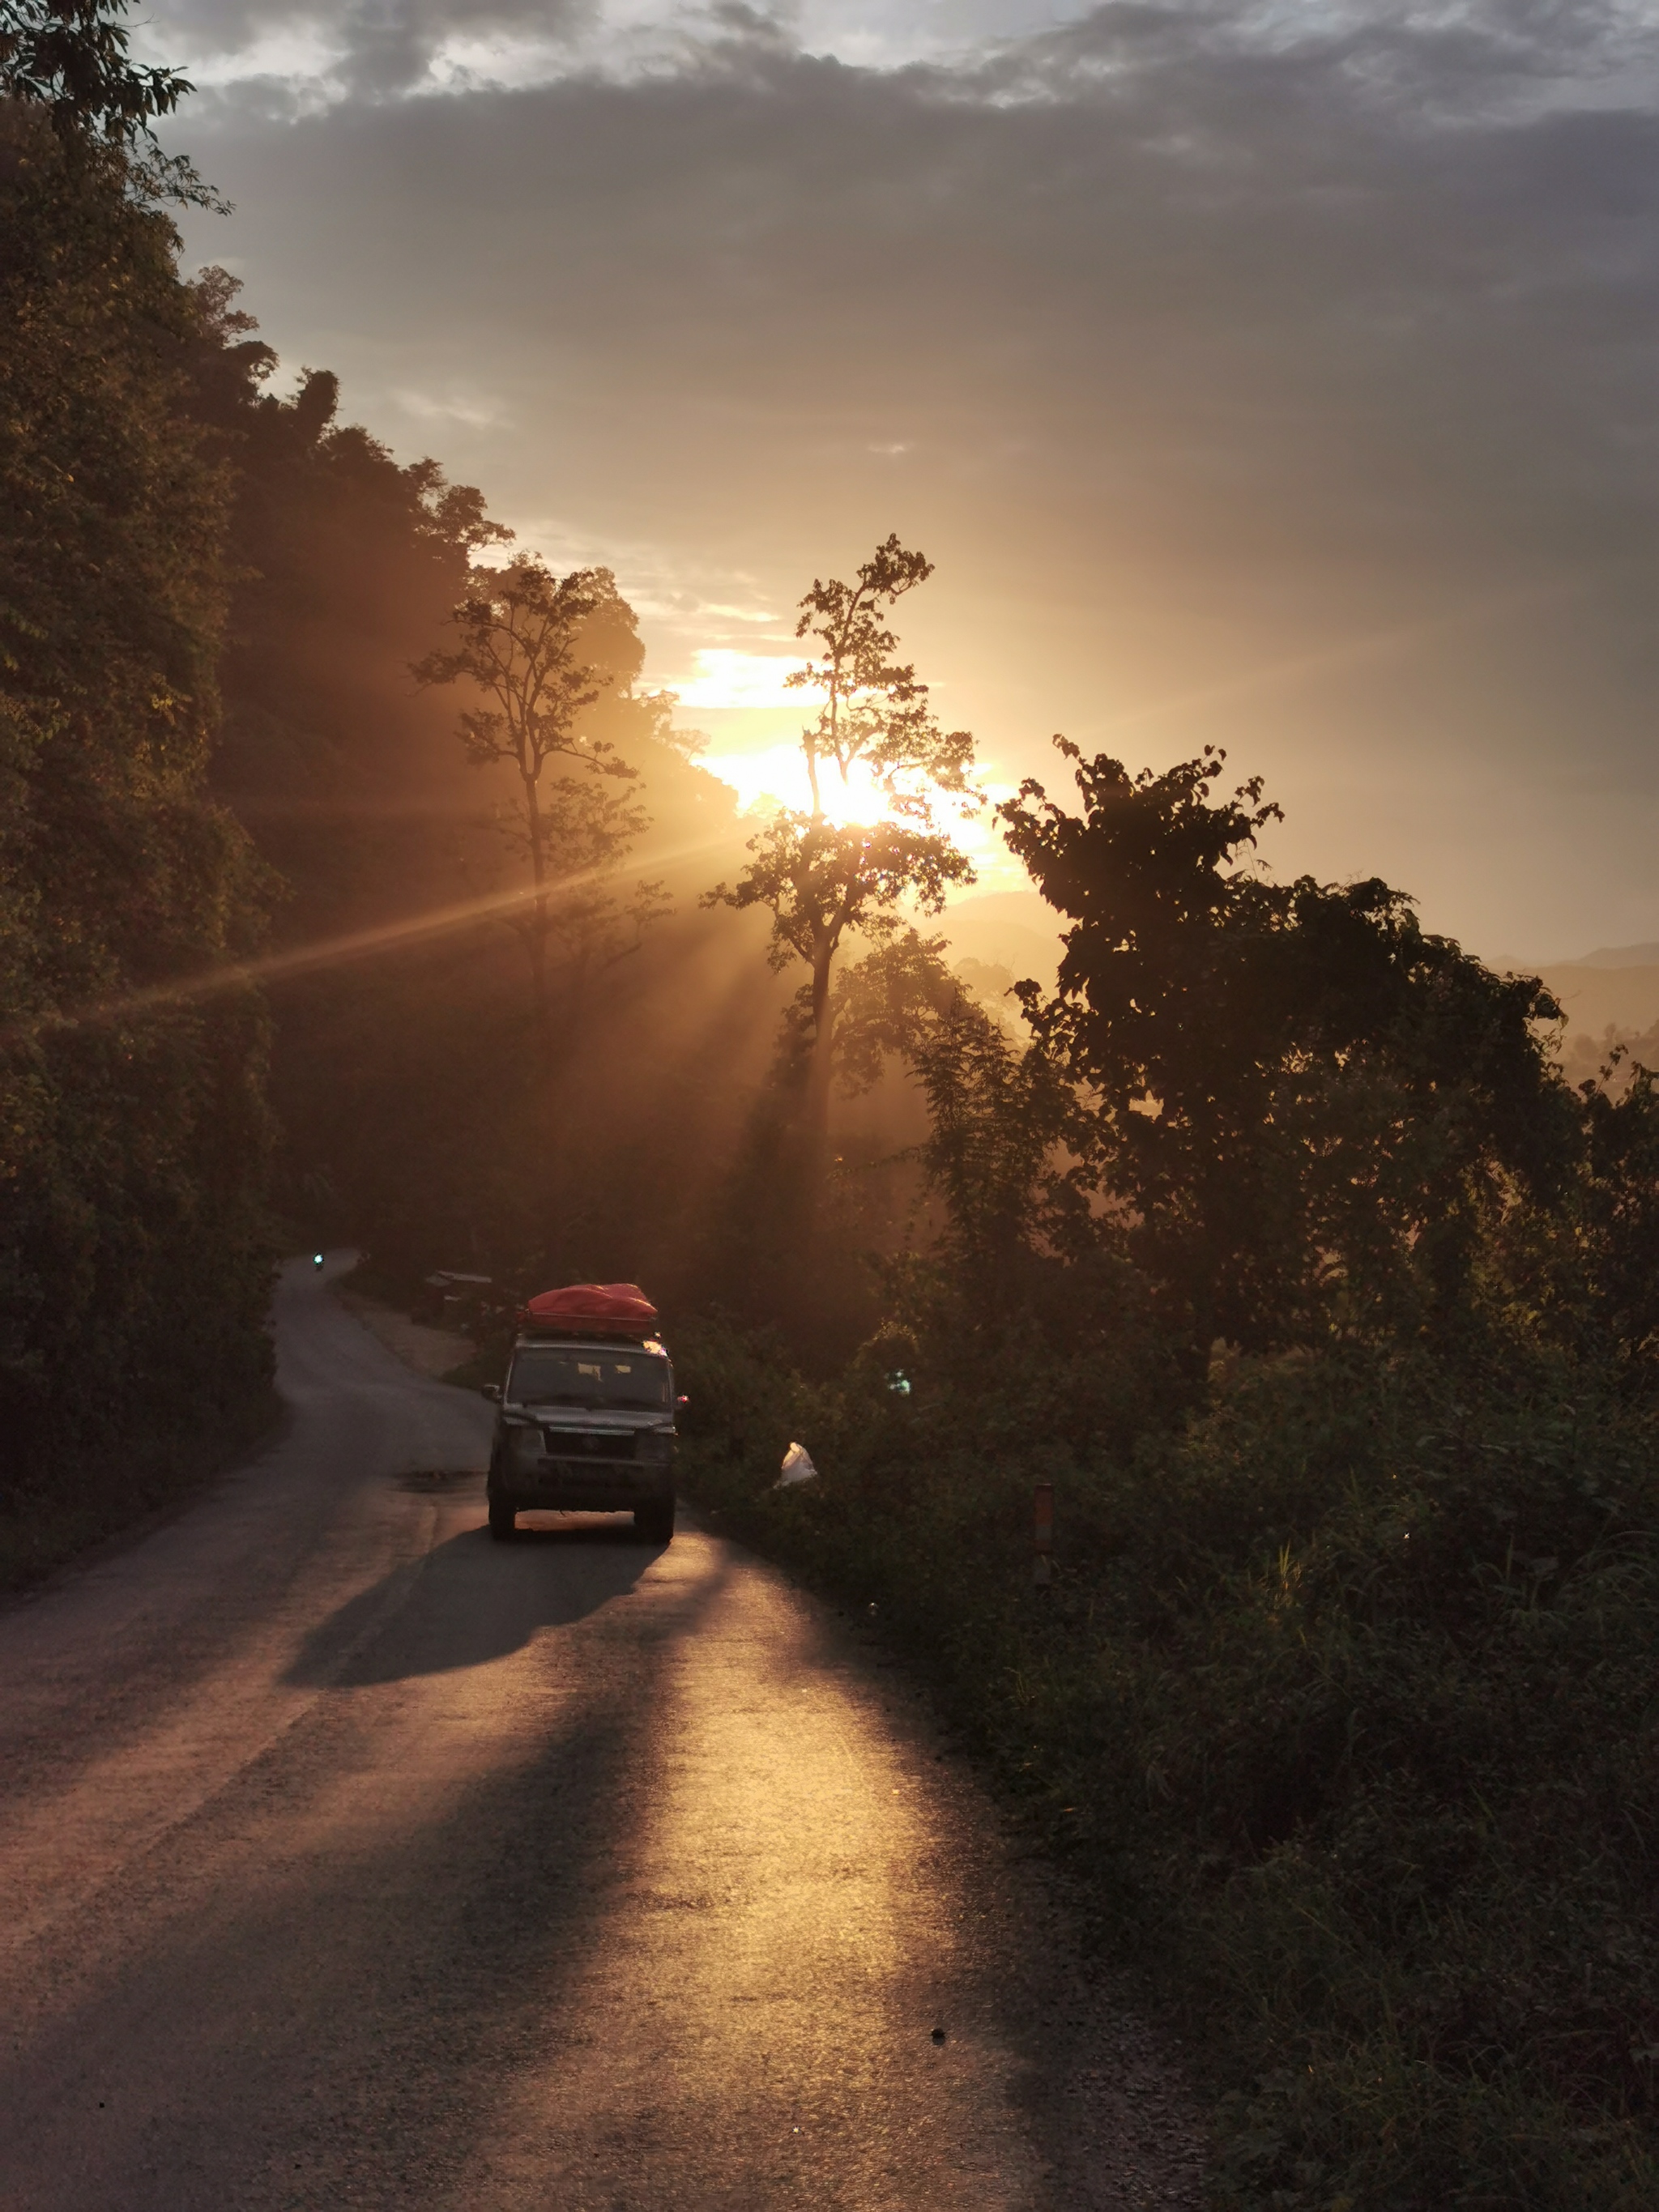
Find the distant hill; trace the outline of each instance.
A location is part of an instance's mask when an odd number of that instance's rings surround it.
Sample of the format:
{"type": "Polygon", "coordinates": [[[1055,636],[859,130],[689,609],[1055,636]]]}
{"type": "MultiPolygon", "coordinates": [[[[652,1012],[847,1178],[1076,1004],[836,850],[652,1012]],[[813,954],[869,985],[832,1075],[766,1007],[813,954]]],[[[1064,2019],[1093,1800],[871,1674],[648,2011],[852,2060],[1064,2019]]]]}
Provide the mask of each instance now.
{"type": "Polygon", "coordinates": [[[1559,964],[1565,966],[1586,967],[1613,969],[1642,967],[1659,967],[1659,943],[1648,943],[1636,945],[1616,948],[1600,948],[1576,961],[1559,964]]]}
{"type": "Polygon", "coordinates": [[[1504,957],[1490,963],[1502,970],[1538,975],[1565,1009],[1570,1034],[1586,1034],[1598,1040],[1609,1026],[1631,1033],[1648,1030],[1659,1022],[1659,942],[1622,947],[1603,947],[1574,960],[1539,963],[1504,957]]]}
{"type": "Polygon", "coordinates": [[[1500,972],[1542,973],[1547,968],[1552,971],[1583,969],[1613,969],[1659,965],[1659,941],[1622,947],[1602,947],[1583,956],[1546,961],[1504,953],[1486,957],[1489,966],[1500,972]]]}
{"type": "Polygon", "coordinates": [[[1587,963],[1547,967],[1539,971],[1545,983],[1566,1012],[1570,1031],[1585,1032],[1598,1039],[1609,1024],[1622,1030],[1644,1031],[1659,1023],[1659,965],[1592,965],[1587,963]]]}
{"type": "Polygon", "coordinates": [[[1051,988],[1058,971],[1061,918],[1034,891],[988,893],[961,901],[926,927],[946,936],[952,957],[1009,970],[1015,980],[1032,979],[1051,988]]]}

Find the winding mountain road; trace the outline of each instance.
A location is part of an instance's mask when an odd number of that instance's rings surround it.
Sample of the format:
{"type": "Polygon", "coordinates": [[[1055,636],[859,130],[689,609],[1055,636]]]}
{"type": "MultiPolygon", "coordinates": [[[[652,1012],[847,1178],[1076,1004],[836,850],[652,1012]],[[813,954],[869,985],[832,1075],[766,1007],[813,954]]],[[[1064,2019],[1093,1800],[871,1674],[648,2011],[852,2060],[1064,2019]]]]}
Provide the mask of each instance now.
{"type": "Polygon", "coordinates": [[[409,1370],[341,1308],[308,1264],[285,1272],[276,1303],[283,1435],[174,1522],[0,1610],[0,2203],[9,2212],[706,2212],[799,2205],[874,2212],[1193,2204],[1201,2147],[1180,2081],[1148,2039],[1068,1965],[1062,1917],[896,1675],[835,1618],[756,1561],[686,1523],[666,1550],[634,1543],[623,1522],[551,1516],[503,1548],[483,1528],[489,1407],[409,1370]]]}

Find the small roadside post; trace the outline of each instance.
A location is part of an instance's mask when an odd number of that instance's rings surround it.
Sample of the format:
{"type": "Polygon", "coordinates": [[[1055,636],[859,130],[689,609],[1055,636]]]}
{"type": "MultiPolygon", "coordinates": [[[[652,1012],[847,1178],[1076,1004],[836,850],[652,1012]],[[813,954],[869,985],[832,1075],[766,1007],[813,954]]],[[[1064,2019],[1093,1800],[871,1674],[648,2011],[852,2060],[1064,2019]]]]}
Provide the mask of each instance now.
{"type": "Polygon", "coordinates": [[[1034,1584],[1039,1588],[1047,1588],[1052,1583],[1054,1515],[1054,1486],[1047,1481],[1036,1484],[1034,1494],[1034,1584]]]}

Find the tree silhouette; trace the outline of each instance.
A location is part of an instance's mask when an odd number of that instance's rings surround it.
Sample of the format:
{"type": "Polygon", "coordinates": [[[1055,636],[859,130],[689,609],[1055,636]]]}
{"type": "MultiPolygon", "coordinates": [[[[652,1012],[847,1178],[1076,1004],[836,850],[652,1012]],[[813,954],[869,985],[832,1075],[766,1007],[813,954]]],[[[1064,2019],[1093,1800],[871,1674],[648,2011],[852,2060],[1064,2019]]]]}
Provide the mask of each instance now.
{"type": "Polygon", "coordinates": [[[119,19],[129,12],[130,0],[5,0],[0,9],[0,98],[45,111],[70,162],[81,168],[101,167],[138,202],[167,200],[228,213],[228,204],[200,178],[188,157],[165,154],[155,139],[153,123],[173,112],[195,87],[172,68],[135,64],[129,57],[130,35],[119,19]]]}
{"type": "Polygon", "coordinates": [[[931,564],[890,534],[850,581],[817,579],[801,600],[795,635],[816,641],[817,655],[788,679],[792,687],[822,693],[822,705],[799,740],[812,803],[809,811],[781,808],[749,845],[754,859],[735,885],[718,884],[703,902],[767,907],[774,915],[770,957],[779,969],[798,957],[811,971],[801,996],[811,1031],[806,1127],[821,1139],[827,1121],[835,1035],[834,973],[837,954],[848,931],[884,942],[898,926],[898,908],[908,898],[927,914],[941,910],[950,885],[974,881],[972,864],[934,823],[940,800],[955,800],[967,815],[981,803],[970,781],[974,744],[968,732],[940,730],[913,665],[896,661],[897,640],[884,619],[896,602],[932,574],[931,564]],[[831,769],[848,789],[854,769],[862,769],[872,787],[873,822],[837,823],[825,807],[824,778],[831,769]]]}
{"type": "Polygon", "coordinates": [[[119,133],[107,143],[96,115],[109,89],[76,79],[64,129],[52,129],[48,62],[36,35],[80,15],[0,7],[0,1419],[11,1510],[33,1498],[43,1530],[106,1465],[142,1497],[141,1450],[256,1402],[269,1365],[264,1181],[272,1135],[264,1094],[267,1017],[251,989],[197,1001],[193,981],[257,952],[270,884],[239,825],[213,799],[206,780],[217,732],[229,488],[222,447],[191,417],[192,366],[205,339],[203,301],[179,278],[172,224],[134,191],[119,133]],[[95,1370],[101,1389],[88,1395],[76,1378],[95,1370]]]}
{"type": "Polygon", "coordinates": [[[1450,940],[1423,932],[1407,897],[1382,881],[1272,883],[1247,864],[1258,830],[1279,811],[1262,802],[1259,778],[1212,799],[1225,755],[1215,749],[1158,775],[1054,740],[1074,768],[1083,811],[1067,812],[1031,780],[1000,810],[1008,842],[1049,902],[1071,921],[1054,995],[1019,987],[1036,1039],[1080,1089],[1069,1140],[1088,1177],[1118,1201],[1132,1255],[1159,1292],[1166,1324],[1190,1366],[1200,1367],[1218,1336],[1261,1351],[1337,1333],[1435,1330],[1455,1317],[1468,1293],[1482,1236],[1516,1190],[1547,1191],[1572,1152],[1571,1111],[1533,1026],[1555,1010],[1536,980],[1497,976],[1450,940]]]}
{"type": "Polygon", "coordinates": [[[546,951],[556,923],[550,906],[555,875],[576,865],[588,879],[601,874],[646,824],[643,811],[605,792],[594,779],[635,780],[638,770],[616,757],[613,746],[581,732],[580,719],[611,680],[610,673],[580,658],[583,628],[616,596],[614,577],[605,568],[578,570],[560,580],[533,554],[520,554],[500,570],[478,569],[452,617],[461,640],[454,648],[435,650],[414,665],[412,672],[422,686],[469,683],[486,702],[460,713],[458,729],[468,757],[479,767],[505,763],[517,776],[520,794],[507,834],[528,854],[532,893],[526,912],[512,919],[525,944],[531,971],[533,1018],[544,1049],[551,1032],[546,951]],[[578,772],[544,782],[555,759],[571,763],[578,772]]]}

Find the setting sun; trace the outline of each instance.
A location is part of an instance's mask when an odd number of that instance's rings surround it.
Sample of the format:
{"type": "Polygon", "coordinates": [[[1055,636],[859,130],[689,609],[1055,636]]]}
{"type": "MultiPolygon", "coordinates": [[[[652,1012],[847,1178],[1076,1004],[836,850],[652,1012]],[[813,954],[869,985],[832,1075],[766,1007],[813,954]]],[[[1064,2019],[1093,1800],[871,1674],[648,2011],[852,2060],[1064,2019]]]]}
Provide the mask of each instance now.
{"type": "MultiPolygon", "coordinates": [[[[799,738],[789,741],[769,743],[755,750],[711,753],[705,764],[738,792],[744,811],[781,806],[805,812],[811,810],[812,794],[799,738]]],[[[881,787],[861,764],[855,763],[844,781],[832,763],[820,770],[822,811],[837,826],[899,817],[881,787]]]]}
{"type": "MultiPolygon", "coordinates": [[[[806,664],[799,655],[721,647],[696,650],[691,672],[666,679],[682,707],[714,725],[702,764],[735,790],[742,812],[763,814],[779,806],[808,812],[812,796],[801,746],[801,731],[813,714],[817,694],[789,686],[787,679],[806,664]]],[[[994,804],[1011,793],[1012,785],[994,781],[984,785],[988,805],[964,818],[950,807],[942,810],[939,825],[974,863],[982,882],[1003,878],[1023,884],[1024,877],[1011,864],[994,825],[994,804]]],[[[844,779],[831,761],[820,768],[821,801],[826,818],[838,826],[902,818],[867,768],[855,762],[844,779]]]]}

